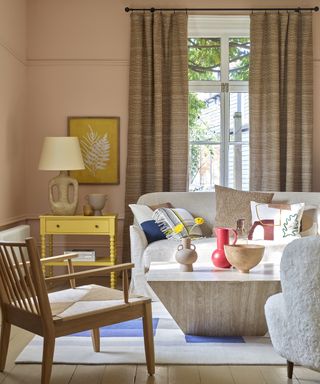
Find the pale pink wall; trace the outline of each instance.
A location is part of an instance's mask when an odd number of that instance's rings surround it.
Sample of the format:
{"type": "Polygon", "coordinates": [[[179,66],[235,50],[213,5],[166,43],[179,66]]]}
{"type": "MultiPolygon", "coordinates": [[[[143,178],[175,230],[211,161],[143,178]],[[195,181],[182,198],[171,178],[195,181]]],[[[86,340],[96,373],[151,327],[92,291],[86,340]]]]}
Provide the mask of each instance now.
{"type": "MultiPolygon", "coordinates": [[[[107,209],[119,213],[121,223],[124,211],[125,171],[126,161],[128,113],[127,115],[130,28],[130,15],[124,12],[125,6],[136,7],[150,7],[150,0],[131,1],[117,0],[29,0],[27,13],[28,41],[27,61],[28,65],[28,99],[27,108],[28,136],[26,141],[27,151],[27,183],[26,187],[28,216],[36,218],[38,214],[48,211],[47,194],[47,182],[55,173],[39,172],[37,168],[43,137],[50,135],[67,135],[67,116],[120,116],[121,148],[121,181],[119,186],[80,186],[80,203],[83,204],[85,195],[90,192],[106,192],[109,197],[107,209]]],[[[216,1],[208,0],[160,1],[154,0],[151,5],[158,7],[222,7],[301,6],[301,1],[273,0],[262,2],[258,0],[232,0],[216,1]]],[[[315,32],[314,40],[315,52],[315,149],[320,141],[320,82],[320,13],[314,16],[315,32]]],[[[314,189],[320,191],[320,150],[315,152],[314,189]]],[[[303,6],[315,6],[317,2],[305,0],[303,6]]]]}
{"type": "Polygon", "coordinates": [[[26,213],[25,160],[25,139],[27,126],[25,112],[26,85],[26,0],[0,0],[0,173],[1,177],[0,186],[0,226],[4,226],[11,223],[24,218],[26,213]]]}

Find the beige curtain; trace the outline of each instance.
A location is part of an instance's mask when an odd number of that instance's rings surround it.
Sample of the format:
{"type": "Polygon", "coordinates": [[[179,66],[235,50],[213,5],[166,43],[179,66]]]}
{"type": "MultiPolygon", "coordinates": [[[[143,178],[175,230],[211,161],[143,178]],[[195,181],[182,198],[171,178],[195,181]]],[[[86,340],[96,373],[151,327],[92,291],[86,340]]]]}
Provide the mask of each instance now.
{"type": "MultiPolygon", "coordinates": [[[[128,149],[126,180],[126,196],[125,200],[126,214],[124,230],[124,246],[128,246],[128,226],[133,220],[127,204],[136,202],[139,196],[148,192],[163,191],[186,191],[187,184],[188,154],[188,73],[187,26],[187,15],[183,13],[131,13],[131,40],[130,63],[128,149]]],[[[124,260],[128,259],[128,251],[124,250],[124,260]]]]}
{"type": "Polygon", "coordinates": [[[250,83],[249,87],[250,101],[250,190],[291,191],[310,191],[312,187],[312,121],[313,73],[312,50],[312,13],[267,13],[265,14],[251,14],[251,21],[250,83]]]}

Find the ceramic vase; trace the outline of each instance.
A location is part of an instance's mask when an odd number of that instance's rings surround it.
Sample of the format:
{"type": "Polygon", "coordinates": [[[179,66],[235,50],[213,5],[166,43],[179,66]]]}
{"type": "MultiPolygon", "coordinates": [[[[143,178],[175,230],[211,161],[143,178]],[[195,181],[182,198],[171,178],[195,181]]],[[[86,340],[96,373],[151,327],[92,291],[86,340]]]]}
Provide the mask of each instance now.
{"type": "Polygon", "coordinates": [[[229,232],[233,233],[234,239],[232,245],[236,244],[237,238],[237,233],[234,229],[230,228],[222,227],[216,227],[215,230],[216,235],[217,239],[217,249],[212,253],[212,257],[211,258],[214,265],[215,266],[219,268],[230,268],[231,266],[225,255],[224,247],[225,245],[229,245],[229,232]]]}
{"type": "Polygon", "coordinates": [[[191,239],[188,237],[181,239],[181,243],[178,245],[177,250],[175,254],[175,258],[176,260],[180,265],[180,270],[183,272],[192,272],[193,268],[192,264],[196,261],[198,256],[197,254],[195,245],[191,243],[191,239]]]}
{"type": "Polygon", "coordinates": [[[104,207],[106,202],[107,196],[108,195],[95,193],[93,194],[88,194],[86,197],[87,200],[93,210],[93,215],[96,216],[101,216],[102,214],[102,210],[104,207]]]}

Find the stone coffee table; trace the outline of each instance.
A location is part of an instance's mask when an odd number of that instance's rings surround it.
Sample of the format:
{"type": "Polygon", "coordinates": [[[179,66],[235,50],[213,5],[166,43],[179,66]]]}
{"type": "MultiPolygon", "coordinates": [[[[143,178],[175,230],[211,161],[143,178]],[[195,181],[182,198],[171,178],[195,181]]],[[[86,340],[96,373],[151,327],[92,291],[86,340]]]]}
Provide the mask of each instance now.
{"type": "Polygon", "coordinates": [[[154,291],[184,333],[193,335],[216,336],[261,336],[268,332],[264,312],[264,305],[268,297],[281,291],[279,265],[268,263],[261,263],[247,274],[241,273],[234,269],[221,270],[209,265],[194,263],[194,272],[180,272],[177,262],[152,263],[146,279],[154,291]]]}

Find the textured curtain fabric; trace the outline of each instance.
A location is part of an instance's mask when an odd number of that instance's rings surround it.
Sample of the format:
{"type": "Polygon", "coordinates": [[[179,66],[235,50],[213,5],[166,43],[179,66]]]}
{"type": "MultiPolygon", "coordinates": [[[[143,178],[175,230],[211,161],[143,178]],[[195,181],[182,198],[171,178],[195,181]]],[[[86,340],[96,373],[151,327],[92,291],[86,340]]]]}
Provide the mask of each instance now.
{"type": "Polygon", "coordinates": [[[266,14],[251,14],[251,41],[249,93],[250,97],[250,190],[292,191],[310,191],[312,187],[312,137],[313,123],[312,119],[313,87],[312,13],[266,13],[266,14]]]}
{"type": "MultiPolygon", "coordinates": [[[[187,185],[188,163],[188,59],[187,36],[187,15],[183,13],[131,13],[131,33],[129,101],[128,152],[126,178],[126,193],[125,204],[126,210],[124,230],[124,246],[128,246],[128,227],[133,218],[127,204],[136,202],[139,196],[145,193],[159,191],[186,191],[187,185]]],[[[128,259],[128,252],[124,248],[124,260],[128,259]]]]}

